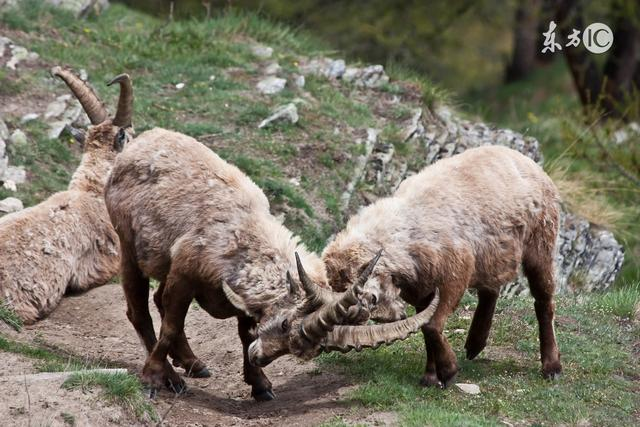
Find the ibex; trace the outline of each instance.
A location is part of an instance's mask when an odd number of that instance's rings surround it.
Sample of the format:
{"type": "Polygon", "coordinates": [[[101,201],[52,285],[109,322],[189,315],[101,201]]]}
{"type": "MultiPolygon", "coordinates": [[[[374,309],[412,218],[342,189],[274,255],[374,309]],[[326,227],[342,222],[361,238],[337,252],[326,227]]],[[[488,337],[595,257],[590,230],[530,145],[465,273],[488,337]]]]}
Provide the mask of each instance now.
{"type": "Polygon", "coordinates": [[[127,315],[141,339],[148,354],[142,373],[142,380],[154,388],[165,384],[177,392],[184,390],[184,383],[168,362],[167,355],[190,376],[210,376],[206,366],[193,353],[184,334],[184,319],[193,298],[215,318],[237,317],[239,333],[243,348],[244,378],[256,400],[270,400],[274,398],[271,384],[260,368],[288,352],[303,358],[313,357],[322,349],[375,346],[408,336],[429,319],[437,302],[430,309],[401,322],[374,326],[337,326],[358,315],[361,307],[359,294],[377,259],[360,264],[363,270],[358,281],[343,294],[333,293],[328,286],[323,263],[317,255],[308,252],[289,231],[270,214],[268,199],[248,177],[193,138],[163,129],[153,129],[138,136],[118,157],[106,189],[107,208],[121,242],[121,266],[122,282],[127,302],[127,315]],[[157,341],[148,307],[149,277],[157,278],[161,283],[153,298],[163,319],[157,341]],[[302,288],[292,279],[289,272],[297,269],[302,288]]]}
{"type": "Polygon", "coordinates": [[[434,289],[440,289],[441,301],[432,319],[423,327],[427,356],[426,371],[421,381],[424,386],[446,386],[453,381],[458,369],[455,355],[442,333],[447,318],[456,308],[466,289],[477,289],[478,303],[465,345],[468,359],[474,359],[486,345],[500,287],[516,278],[518,269],[522,265],[535,301],[535,310],[539,325],[542,371],[545,378],[554,378],[562,372],[553,326],[554,310],[554,250],[559,220],[558,193],[552,181],[535,162],[513,150],[497,146],[489,146],[469,150],[446,160],[442,160],[405,180],[391,197],[380,199],[351,218],[346,227],[322,252],[329,281],[338,291],[356,279],[356,267],[382,247],[386,252],[364,290],[379,304],[372,312],[373,317],[389,317],[388,308],[396,310],[390,318],[402,317],[401,306],[393,301],[398,296],[418,309],[426,306],[434,289]]]}
{"type": "Polygon", "coordinates": [[[117,112],[113,120],[109,119],[106,109],[89,86],[69,71],[56,66],[51,73],[61,78],[80,102],[92,124],[87,134],[76,133],[77,138],[84,138],[83,154],[81,162],[74,174],[67,190],[56,193],[38,205],[0,218],[0,299],[4,299],[25,323],[31,323],[48,315],[58,304],[65,293],[83,291],[106,283],[117,273],[119,260],[118,238],[110,222],[104,203],[103,190],[115,157],[130,136],[132,88],[128,75],[120,75],[108,84],[119,82],[121,89],[117,112]]]}

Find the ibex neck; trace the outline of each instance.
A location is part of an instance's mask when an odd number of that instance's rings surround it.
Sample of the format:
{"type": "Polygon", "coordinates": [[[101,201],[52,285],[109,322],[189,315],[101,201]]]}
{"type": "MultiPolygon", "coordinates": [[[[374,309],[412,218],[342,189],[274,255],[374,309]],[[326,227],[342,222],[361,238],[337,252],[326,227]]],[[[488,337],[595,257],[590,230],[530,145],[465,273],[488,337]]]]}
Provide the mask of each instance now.
{"type": "Polygon", "coordinates": [[[73,190],[90,192],[98,194],[102,194],[106,185],[106,181],[113,165],[113,158],[106,158],[105,153],[97,153],[96,152],[83,154],[81,162],[79,166],[73,174],[68,190],[73,190]]]}

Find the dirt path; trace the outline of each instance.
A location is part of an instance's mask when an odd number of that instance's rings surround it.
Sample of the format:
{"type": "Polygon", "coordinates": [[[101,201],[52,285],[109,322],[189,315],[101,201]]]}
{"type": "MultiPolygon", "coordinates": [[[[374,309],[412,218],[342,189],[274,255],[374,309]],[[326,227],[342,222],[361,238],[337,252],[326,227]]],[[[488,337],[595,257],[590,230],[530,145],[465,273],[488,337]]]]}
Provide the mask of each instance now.
{"type": "MultiPolygon", "coordinates": [[[[186,394],[178,398],[164,390],[153,402],[160,417],[168,411],[164,425],[178,426],[259,425],[316,425],[340,415],[352,420],[368,421],[370,414],[359,408],[350,407],[337,401],[350,387],[348,380],[341,376],[320,370],[315,363],[303,364],[288,356],[279,359],[264,370],[273,383],[277,399],[271,402],[257,403],[250,397],[250,389],[242,380],[242,357],[240,341],[237,335],[235,319],[221,320],[214,319],[198,307],[192,307],[187,317],[186,332],[194,351],[207,365],[212,374],[211,379],[186,379],[189,388],[186,394]]],[[[65,298],[56,311],[47,319],[24,329],[20,334],[4,332],[13,339],[26,342],[36,339],[82,358],[106,361],[139,373],[144,361],[144,353],[136,335],[125,314],[125,302],[120,285],[108,285],[91,291],[83,295],[65,298]]],[[[0,419],[7,415],[18,424],[28,425],[29,418],[47,420],[55,425],[62,425],[61,412],[67,412],[76,416],[77,425],[128,425],[136,420],[118,408],[107,407],[95,397],[95,393],[63,390],[55,383],[21,385],[4,382],[0,372],[0,395],[12,396],[0,404],[0,419]],[[29,411],[25,403],[31,401],[29,411]]],[[[0,352],[0,363],[11,368],[5,377],[35,372],[31,362],[11,353],[0,352]]],[[[159,327],[159,318],[154,309],[154,324],[159,327]]]]}

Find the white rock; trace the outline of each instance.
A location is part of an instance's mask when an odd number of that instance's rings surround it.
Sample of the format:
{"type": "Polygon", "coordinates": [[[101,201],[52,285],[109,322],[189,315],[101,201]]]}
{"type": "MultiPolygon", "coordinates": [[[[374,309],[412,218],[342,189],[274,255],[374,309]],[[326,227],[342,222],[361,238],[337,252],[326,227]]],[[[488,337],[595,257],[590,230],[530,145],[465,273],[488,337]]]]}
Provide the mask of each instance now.
{"type": "Polygon", "coordinates": [[[5,156],[6,148],[6,144],[3,138],[0,137],[0,159],[4,158],[5,156]]]}
{"type": "Polygon", "coordinates": [[[10,39],[6,37],[0,36],[0,58],[2,58],[4,56],[5,48],[12,43],[10,39]]]}
{"type": "Polygon", "coordinates": [[[289,183],[293,185],[294,186],[298,187],[300,186],[300,182],[298,178],[294,177],[289,179],[289,183]]]}
{"type": "Polygon", "coordinates": [[[215,75],[211,75],[210,77],[209,75],[209,81],[213,81],[217,78],[216,77],[215,75]]]}
{"type": "Polygon", "coordinates": [[[25,47],[13,45],[11,51],[12,56],[8,62],[7,61],[6,67],[12,70],[16,70],[18,63],[24,61],[31,62],[39,58],[38,54],[33,52],[29,52],[25,47]]]}
{"type": "Polygon", "coordinates": [[[465,333],[465,329],[454,329],[453,332],[455,334],[463,334],[465,333]]]}
{"type": "Polygon", "coordinates": [[[6,157],[0,157],[0,179],[2,179],[3,178],[7,168],[8,168],[8,158],[6,157]]]}
{"type": "Polygon", "coordinates": [[[278,93],[284,89],[286,85],[286,79],[280,78],[274,76],[270,76],[258,82],[256,87],[261,93],[265,94],[269,94],[269,95],[278,93]]]}
{"type": "Polygon", "coordinates": [[[290,103],[280,107],[270,116],[261,122],[258,126],[258,128],[263,128],[275,121],[280,121],[284,120],[289,122],[293,124],[297,123],[299,119],[297,108],[294,103],[290,103]]]}
{"type": "Polygon", "coordinates": [[[51,139],[56,139],[60,136],[63,131],[65,127],[69,122],[65,120],[58,120],[50,122],[49,123],[49,129],[47,133],[48,138],[51,139]]]}
{"type": "Polygon", "coordinates": [[[87,81],[88,77],[88,73],[87,73],[86,69],[80,69],[79,72],[79,78],[84,81],[87,81]]]}
{"type": "Polygon", "coordinates": [[[19,211],[24,209],[23,203],[19,199],[12,197],[8,197],[0,202],[0,213],[6,213],[6,214],[19,211]]]}
{"type": "Polygon", "coordinates": [[[8,129],[4,121],[0,118],[0,139],[5,139],[3,140],[9,139],[10,134],[8,129]]]}
{"type": "Polygon", "coordinates": [[[469,383],[456,383],[455,385],[463,392],[467,394],[469,394],[476,395],[481,393],[480,388],[478,385],[469,383]]]}
{"type": "Polygon", "coordinates": [[[332,61],[327,72],[327,77],[332,78],[338,79],[338,78],[342,77],[346,69],[346,64],[344,60],[343,59],[340,59],[332,61]]]}
{"type": "Polygon", "coordinates": [[[21,129],[16,129],[11,135],[9,139],[12,144],[20,145],[23,144],[27,144],[28,141],[26,136],[23,131],[19,130],[21,129]]]}
{"type": "Polygon", "coordinates": [[[23,184],[26,180],[26,173],[25,169],[21,166],[8,166],[4,173],[3,180],[12,182],[15,184],[23,184]]]}
{"type": "Polygon", "coordinates": [[[33,120],[37,119],[39,116],[39,114],[37,113],[29,113],[22,116],[20,122],[22,123],[26,123],[33,120]]]}
{"type": "Polygon", "coordinates": [[[273,48],[267,46],[261,45],[253,45],[251,48],[252,53],[257,57],[261,59],[267,59],[271,57],[273,53],[273,48]]]}
{"type": "Polygon", "coordinates": [[[10,180],[4,180],[3,187],[8,190],[14,192],[18,191],[17,190],[16,183],[10,180]]]}
{"type": "Polygon", "coordinates": [[[302,88],[305,86],[306,82],[305,77],[302,75],[297,75],[295,78],[294,82],[297,87],[302,88]]]}
{"type": "Polygon", "coordinates": [[[185,87],[185,83],[181,83],[183,82],[176,84],[175,87],[176,89],[180,90],[184,88],[185,87]]]}
{"type": "Polygon", "coordinates": [[[280,72],[282,68],[276,61],[270,63],[265,67],[264,72],[267,75],[274,75],[280,72]]]}

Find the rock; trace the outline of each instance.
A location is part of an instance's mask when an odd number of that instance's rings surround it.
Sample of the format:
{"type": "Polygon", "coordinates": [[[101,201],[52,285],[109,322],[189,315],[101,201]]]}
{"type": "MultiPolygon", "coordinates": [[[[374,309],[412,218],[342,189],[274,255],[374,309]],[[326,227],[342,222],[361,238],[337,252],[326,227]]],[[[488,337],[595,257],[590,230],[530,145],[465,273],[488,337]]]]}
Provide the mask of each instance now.
{"type": "Polygon", "coordinates": [[[257,88],[261,93],[270,95],[278,93],[284,89],[286,84],[286,79],[280,78],[274,76],[270,76],[260,81],[257,85],[257,88]]]}
{"type": "Polygon", "coordinates": [[[295,75],[294,78],[294,82],[297,87],[302,88],[305,86],[306,82],[305,77],[302,75],[295,75]]]}
{"type": "MultiPolygon", "coordinates": [[[[9,38],[2,36],[0,36],[0,57],[1,59],[4,55],[6,47],[12,42],[9,38]]],[[[2,0],[0,0],[0,10],[2,7],[2,0]]]]}
{"type": "Polygon", "coordinates": [[[21,129],[16,129],[11,135],[9,139],[9,141],[13,144],[18,145],[22,145],[27,144],[28,141],[26,136],[23,131],[19,130],[21,129]]]}
{"type": "Polygon", "coordinates": [[[7,126],[4,121],[0,118],[0,139],[6,140],[9,139],[10,135],[9,130],[7,126]]]}
{"type": "Polygon", "coordinates": [[[59,117],[62,115],[67,107],[67,101],[66,99],[58,97],[55,101],[51,102],[47,107],[44,114],[44,119],[46,120],[59,117]]]}
{"type": "MultiPolygon", "coordinates": [[[[6,157],[0,157],[0,180],[2,180],[8,167],[8,158],[6,157]]],[[[5,143],[3,142],[2,142],[3,144],[5,143]]]]}
{"type": "Polygon", "coordinates": [[[18,199],[13,197],[9,197],[0,201],[0,213],[5,214],[16,212],[24,209],[23,203],[18,199]]]}
{"type": "Polygon", "coordinates": [[[257,57],[261,59],[267,59],[271,57],[273,53],[273,48],[263,45],[252,45],[251,48],[252,53],[257,57]]]}
{"type": "Polygon", "coordinates": [[[402,136],[403,142],[405,142],[415,135],[424,132],[424,128],[421,122],[422,112],[422,108],[418,108],[413,111],[412,117],[408,121],[403,127],[402,136]]]}
{"type": "Polygon", "coordinates": [[[270,63],[266,66],[264,70],[264,74],[269,75],[274,75],[279,73],[282,69],[282,68],[276,61],[270,63]]]}
{"type": "Polygon", "coordinates": [[[294,103],[290,103],[280,107],[270,116],[261,122],[258,126],[258,128],[263,128],[269,125],[273,122],[278,121],[287,121],[293,124],[297,123],[299,119],[297,108],[294,103]]]}
{"type": "Polygon", "coordinates": [[[51,139],[55,139],[59,138],[62,133],[69,122],[65,120],[57,120],[55,121],[49,122],[49,129],[47,133],[48,138],[51,139]]]}
{"type": "Polygon", "coordinates": [[[185,87],[185,83],[181,83],[183,82],[176,84],[175,87],[177,90],[180,90],[184,88],[185,87]]]}
{"type": "Polygon", "coordinates": [[[26,180],[26,173],[25,169],[21,166],[8,166],[4,172],[2,180],[14,182],[16,184],[23,184],[26,180]]]}
{"type": "Polygon", "coordinates": [[[4,188],[10,191],[15,192],[17,191],[16,183],[10,180],[4,180],[3,184],[3,188],[4,188]]]}
{"type": "Polygon", "coordinates": [[[480,388],[478,385],[469,383],[455,383],[456,387],[466,394],[476,395],[481,393],[480,388]]]}
{"type": "Polygon", "coordinates": [[[38,59],[38,54],[34,52],[29,52],[25,47],[15,45],[11,45],[11,57],[5,66],[11,70],[15,70],[20,62],[32,62],[38,59]]]}
{"type": "Polygon", "coordinates": [[[384,71],[384,67],[381,65],[373,65],[363,68],[350,67],[346,70],[343,76],[344,81],[350,82],[359,87],[377,88],[389,82],[389,78],[384,71]]]}
{"type": "Polygon", "coordinates": [[[320,58],[316,58],[309,60],[302,60],[299,68],[302,74],[309,74],[327,77],[333,79],[338,79],[342,77],[346,69],[345,61],[341,59],[335,60],[330,58],[322,57],[320,58]]]}
{"type": "Polygon", "coordinates": [[[20,122],[23,124],[36,119],[40,116],[39,115],[38,113],[29,113],[22,116],[20,122]]]}
{"type": "Polygon", "coordinates": [[[67,10],[80,17],[85,17],[92,13],[99,14],[101,13],[109,7],[109,0],[47,0],[50,4],[67,10]]]}
{"type": "MultiPolygon", "coordinates": [[[[6,149],[6,144],[3,138],[0,137],[0,159],[4,158],[5,157],[6,149]]],[[[0,176],[2,175],[0,172],[0,176]]]]}

